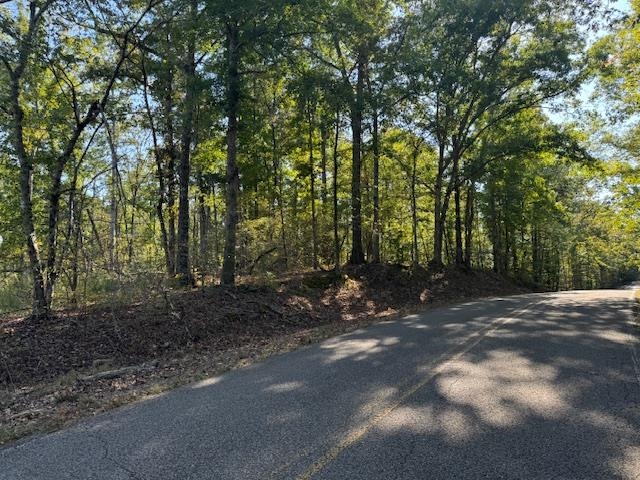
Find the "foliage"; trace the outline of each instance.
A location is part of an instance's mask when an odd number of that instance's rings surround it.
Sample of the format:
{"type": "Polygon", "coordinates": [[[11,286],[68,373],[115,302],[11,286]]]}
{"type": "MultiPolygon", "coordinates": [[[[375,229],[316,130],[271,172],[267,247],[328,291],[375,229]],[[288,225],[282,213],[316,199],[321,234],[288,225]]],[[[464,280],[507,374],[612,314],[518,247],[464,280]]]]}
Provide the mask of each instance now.
{"type": "Polygon", "coordinates": [[[278,1],[158,0],[106,3],[23,0],[0,4],[0,266],[4,292],[14,292],[29,271],[35,299],[41,282],[47,307],[89,301],[119,291],[142,272],[169,280],[218,281],[224,262],[240,275],[274,275],[293,270],[340,268],[344,260],[491,268],[543,288],[590,288],[619,282],[638,270],[639,184],[638,4],[588,51],[589,31],[579,25],[597,20],[603,2],[536,0],[518,2],[454,1],[278,1]],[[616,107],[591,138],[574,124],[553,124],[546,114],[550,99],[572,97],[589,74],[599,75],[600,92],[616,107]],[[627,130],[603,134],[609,121],[623,121],[627,130]]]}

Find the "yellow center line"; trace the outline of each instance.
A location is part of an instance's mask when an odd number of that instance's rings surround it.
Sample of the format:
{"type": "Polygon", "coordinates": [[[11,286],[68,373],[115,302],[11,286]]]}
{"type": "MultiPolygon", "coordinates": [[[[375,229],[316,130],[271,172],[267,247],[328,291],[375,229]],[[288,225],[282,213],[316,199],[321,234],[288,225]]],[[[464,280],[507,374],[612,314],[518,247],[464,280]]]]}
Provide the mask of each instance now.
{"type": "MultiPolygon", "coordinates": [[[[334,446],[327,451],[317,460],[310,465],[308,469],[295,479],[300,480],[309,480],[323,470],[345,450],[364,437],[367,433],[417,392],[433,380],[437,376],[443,372],[448,364],[459,359],[482,341],[488,335],[529,310],[532,305],[540,303],[542,301],[533,301],[508,316],[498,318],[485,327],[473,333],[457,345],[428,364],[427,368],[431,370],[429,374],[401,395],[396,401],[379,412],[361,426],[353,430],[334,446]]],[[[402,381],[400,385],[407,383],[402,381]]]]}

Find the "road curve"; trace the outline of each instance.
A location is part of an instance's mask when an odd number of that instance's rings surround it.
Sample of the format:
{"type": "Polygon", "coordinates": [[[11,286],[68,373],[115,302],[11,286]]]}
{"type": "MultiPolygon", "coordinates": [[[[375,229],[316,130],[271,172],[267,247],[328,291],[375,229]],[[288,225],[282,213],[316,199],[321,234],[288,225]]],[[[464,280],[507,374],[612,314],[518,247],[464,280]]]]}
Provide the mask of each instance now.
{"type": "Polygon", "coordinates": [[[640,368],[637,326],[632,317],[632,290],[603,290],[525,295],[490,299],[444,308],[363,329],[211,379],[93,418],[64,431],[31,439],[0,450],[0,480],[105,479],[167,480],[172,479],[386,479],[640,479],[640,368]]]}

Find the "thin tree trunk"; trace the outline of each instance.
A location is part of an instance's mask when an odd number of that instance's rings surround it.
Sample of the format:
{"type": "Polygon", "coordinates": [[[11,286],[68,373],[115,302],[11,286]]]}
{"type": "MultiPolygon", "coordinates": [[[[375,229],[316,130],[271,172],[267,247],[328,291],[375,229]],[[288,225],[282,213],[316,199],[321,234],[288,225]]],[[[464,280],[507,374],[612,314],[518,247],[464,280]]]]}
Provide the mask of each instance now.
{"type": "Polygon", "coordinates": [[[465,211],[465,247],[464,264],[466,268],[470,269],[472,264],[472,252],[473,230],[475,212],[474,207],[475,185],[472,181],[467,188],[465,211]]]}
{"type": "Polygon", "coordinates": [[[20,185],[21,199],[20,203],[23,233],[25,237],[31,272],[33,280],[33,295],[32,316],[37,317],[49,316],[50,306],[47,299],[44,276],[35,227],[33,208],[33,164],[25,149],[23,127],[24,113],[20,104],[20,78],[11,78],[11,97],[13,136],[13,143],[20,166],[20,185]]]}
{"type": "Polygon", "coordinates": [[[119,271],[118,246],[119,229],[118,218],[118,158],[114,139],[115,127],[113,133],[110,127],[108,121],[102,112],[102,118],[107,135],[107,141],[111,158],[110,185],[110,206],[109,241],[109,253],[110,269],[113,271],[119,271]]]}
{"type": "Polygon", "coordinates": [[[336,109],[335,129],[333,151],[333,176],[332,180],[333,198],[333,225],[334,247],[334,254],[335,270],[339,272],[341,265],[340,252],[341,246],[339,236],[338,209],[338,171],[339,163],[338,156],[339,140],[340,118],[340,110],[336,109]]]}
{"type": "Polygon", "coordinates": [[[463,239],[462,226],[461,197],[461,188],[459,176],[459,158],[454,161],[453,169],[454,195],[454,200],[455,220],[454,224],[455,236],[455,263],[458,267],[463,265],[464,261],[463,239]]]}
{"type": "Polygon", "coordinates": [[[321,198],[323,209],[323,215],[325,212],[324,208],[327,202],[328,197],[327,182],[327,147],[329,132],[328,128],[323,120],[320,127],[321,141],[321,198]]]}
{"type": "Polygon", "coordinates": [[[354,264],[361,264],[365,263],[365,258],[362,241],[362,219],[361,176],[362,160],[361,156],[362,144],[362,119],[364,107],[365,57],[360,52],[357,64],[357,76],[355,100],[351,107],[352,149],[352,172],[351,195],[352,231],[352,242],[349,263],[354,264]]]}
{"type": "Polygon", "coordinates": [[[315,192],[315,169],[314,154],[313,135],[314,131],[313,124],[314,119],[313,116],[312,107],[309,106],[308,119],[308,128],[309,126],[308,137],[309,167],[310,191],[310,197],[312,220],[312,266],[314,270],[318,270],[318,239],[317,226],[315,192]]]}
{"type": "Polygon", "coordinates": [[[379,117],[377,107],[377,102],[374,101],[373,124],[372,142],[373,150],[373,221],[372,244],[372,256],[371,261],[374,263],[380,263],[380,258],[381,229],[380,222],[379,182],[379,164],[380,160],[379,135],[379,117]]]}
{"type": "Polygon", "coordinates": [[[444,230],[444,220],[445,218],[443,210],[443,182],[445,170],[444,146],[441,141],[439,148],[438,161],[438,169],[434,185],[434,239],[432,265],[436,268],[440,268],[442,265],[444,230]]]}
{"type": "Polygon", "coordinates": [[[503,261],[503,273],[509,273],[509,257],[511,241],[510,237],[509,226],[505,220],[504,233],[504,255],[502,259],[503,261]]]}
{"type": "Polygon", "coordinates": [[[163,167],[163,157],[159,145],[157,132],[148,96],[148,79],[144,54],[141,61],[141,67],[143,78],[143,93],[146,113],[152,136],[153,150],[156,167],[156,176],[158,183],[158,196],[156,206],[156,215],[159,223],[161,234],[161,241],[165,259],[165,264],[168,276],[175,274],[172,256],[170,251],[168,237],[167,229],[164,216],[164,205],[167,194],[165,179],[166,174],[163,167]]]}
{"type": "Polygon", "coordinates": [[[134,261],[135,255],[135,250],[134,246],[136,233],[136,221],[137,203],[139,191],[140,186],[138,182],[138,171],[136,174],[135,185],[134,183],[131,199],[131,208],[129,232],[128,243],[128,263],[130,267],[134,261]]]}
{"type": "Polygon", "coordinates": [[[271,123],[271,130],[272,152],[273,188],[272,208],[275,212],[275,205],[277,200],[277,205],[280,223],[280,237],[282,248],[284,268],[287,268],[288,258],[288,251],[286,237],[286,225],[284,213],[284,196],[281,176],[281,172],[275,123],[271,123]]]}
{"type": "Polygon", "coordinates": [[[411,250],[412,266],[415,267],[419,264],[418,239],[418,228],[417,205],[416,185],[417,181],[417,161],[418,155],[417,151],[414,151],[412,160],[411,183],[411,205],[412,227],[412,248],[411,250]]]}
{"type": "Polygon", "coordinates": [[[74,201],[73,210],[74,208],[73,228],[72,232],[73,238],[73,254],[71,258],[71,268],[70,289],[72,294],[71,301],[72,305],[76,306],[78,302],[77,291],[79,276],[79,253],[82,230],[81,221],[82,223],[82,206],[76,207],[74,201]]]}
{"type": "Polygon", "coordinates": [[[217,269],[219,265],[220,251],[219,233],[218,231],[219,227],[218,212],[215,184],[212,187],[213,216],[214,234],[214,259],[213,266],[217,269]]]}
{"type": "MultiPolygon", "coordinates": [[[[187,56],[184,68],[186,86],[181,142],[181,157],[178,171],[179,187],[178,227],[177,248],[177,273],[182,284],[187,285],[192,284],[189,256],[189,226],[190,222],[189,209],[190,161],[190,156],[193,137],[195,111],[197,98],[195,80],[196,65],[195,60],[195,34],[192,30],[187,48],[187,56]]],[[[196,15],[197,9],[196,1],[191,1],[191,8],[192,19],[196,15]]]]}
{"type": "Polygon", "coordinates": [[[210,212],[209,208],[206,204],[205,193],[201,178],[201,187],[198,196],[199,224],[199,242],[200,264],[201,268],[206,271],[207,259],[209,252],[209,240],[210,218],[210,212]]]}
{"type": "Polygon", "coordinates": [[[167,216],[167,256],[169,260],[167,265],[169,273],[172,276],[176,274],[176,210],[176,170],[177,153],[174,139],[175,135],[173,121],[173,84],[174,76],[173,71],[170,67],[168,74],[167,87],[167,94],[164,100],[163,105],[165,121],[164,144],[167,158],[165,176],[166,174],[167,216]]]}
{"type": "Polygon", "coordinates": [[[227,72],[227,90],[226,94],[227,124],[226,142],[227,146],[226,169],[226,211],[224,256],[220,282],[224,285],[233,285],[235,281],[236,253],[236,238],[238,218],[239,174],[237,160],[238,113],[240,98],[240,76],[239,72],[240,50],[238,24],[230,22],[226,24],[227,72]]]}

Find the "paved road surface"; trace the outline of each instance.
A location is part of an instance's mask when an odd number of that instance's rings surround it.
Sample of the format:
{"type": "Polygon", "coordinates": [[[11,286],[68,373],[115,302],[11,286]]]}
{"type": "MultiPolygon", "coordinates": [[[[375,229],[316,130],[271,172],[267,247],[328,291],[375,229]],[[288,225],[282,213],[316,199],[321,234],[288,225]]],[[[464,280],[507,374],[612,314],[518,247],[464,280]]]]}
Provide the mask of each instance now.
{"type": "Polygon", "coordinates": [[[179,480],[200,479],[480,479],[640,479],[640,375],[638,331],[631,317],[632,292],[628,290],[523,295],[464,304],[381,324],[343,336],[137,404],[92,419],[73,428],[0,450],[0,480],[100,479],[179,480]]]}

